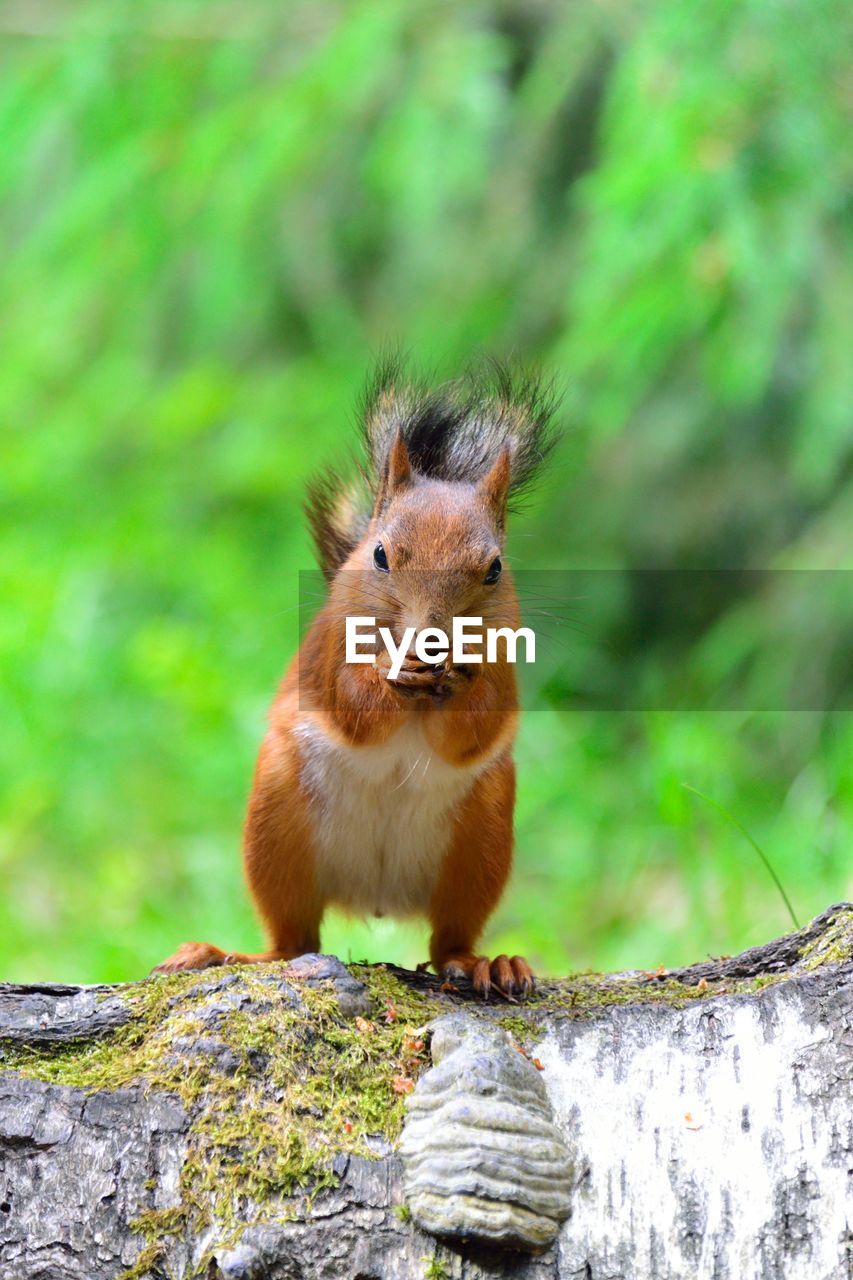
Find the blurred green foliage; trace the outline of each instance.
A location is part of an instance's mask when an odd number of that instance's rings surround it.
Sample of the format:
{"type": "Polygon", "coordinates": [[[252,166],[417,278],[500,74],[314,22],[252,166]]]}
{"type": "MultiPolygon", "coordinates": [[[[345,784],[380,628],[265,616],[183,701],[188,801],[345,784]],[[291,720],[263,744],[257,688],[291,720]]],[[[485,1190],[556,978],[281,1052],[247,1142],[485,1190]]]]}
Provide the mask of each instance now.
{"type": "MultiPolygon", "coordinates": [[[[850,158],[844,0],[647,0],[507,2],[111,0],[92,5],[0,5],[0,332],[0,694],[0,978],[107,979],[136,977],[187,937],[252,949],[260,936],[240,880],[239,827],[267,702],[297,637],[297,572],[312,565],[300,504],[307,475],[349,447],[353,398],[374,350],[392,339],[444,374],[481,349],[539,361],[565,385],[568,434],[535,503],[513,529],[512,562],[530,568],[848,567],[853,510],[849,408],[850,265],[843,253],[850,158]]],[[[767,852],[802,918],[852,892],[853,727],[844,712],[601,712],[532,710],[521,728],[517,876],[486,938],[490,949],[525,952],[546,968],[669,965],[758,941],[786,927],[785,907],[743,836],[681,785],[697,786],[735,814],[767,852]]],[[[758,689],[764,676],[753,623],[778,600],[720,601],[691,633],[695,670],[707,689],[745,663],[758,689]]],[[[423,928],[332,920],[323,941],[344,956],[417,961],[426,954],[423,928]]],[[[626,602],[616,621],[639,672],[678,611],[665,613],[649,637],[626,602]]]]}

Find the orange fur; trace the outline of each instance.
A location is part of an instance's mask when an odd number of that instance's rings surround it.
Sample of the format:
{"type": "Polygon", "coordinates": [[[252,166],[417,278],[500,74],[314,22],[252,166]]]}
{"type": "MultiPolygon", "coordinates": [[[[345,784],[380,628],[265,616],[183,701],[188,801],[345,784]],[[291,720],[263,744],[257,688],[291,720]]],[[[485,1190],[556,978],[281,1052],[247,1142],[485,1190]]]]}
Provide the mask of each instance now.
{"type": "Polygon", "coordinates": [[[508,755],[504,755],[479,777],[458,811],[452,841],[444,857],[440,878],[428,911],[432,929],[429,957],[439,970],[449,961],[471,953],[486,922],[500,898],[510,871],[512,851],[512,818],[515,784],[514,767],[508,755]]]}
{"type": "Polygon", "coordinates": [[[523,959],[500,956],[493,963],[475,953],[478,937],[499,900],[511,868],[515,774],[511,754],[518,716],[514,669],[504,661],[480,665],[425,664],[410,653],[396,681],[389,680],[379,654],[375,665],[350,665],[344,661],[344,620],[347,615],[373,616],[400,635],[406,625],[451,627],[454,615],[482,615],[485,625],[518,626],[520,612],[509,572],[489,586],[483,578],[502,546],[510,464],[505,450],[477,485],[425,480],[413,472],[400,437],[393,444],[368,531],[332,582],[328,601],[313,624],[276,697],[255,774],[243,836],[246,878],[270,941],[270,950],[258,956],[229,955],[207,943],[188,943],[160,967],[165,970],[290,957],[318,948],[323,911],[332,901],[363,910],[362,902],[347,902],[339,884],[349,879],[380,904],[395,892],[406,912],[413,906],[432,924],[431,961],[450,976],[465,974],[484,995],[493,986],[505,994],[527,992],[533,976],[523,959]],[[372,562],[379,541],[387,551],[391,571],[381,573],[372,562]],[[329,867],[353,858],[352,874],[330,875],[329,867]],[[395,806],[408,805],[405,831],[395,824],[395,806]],[[336,821],[350,823],[350,831],[329,829],[336,821]]]}

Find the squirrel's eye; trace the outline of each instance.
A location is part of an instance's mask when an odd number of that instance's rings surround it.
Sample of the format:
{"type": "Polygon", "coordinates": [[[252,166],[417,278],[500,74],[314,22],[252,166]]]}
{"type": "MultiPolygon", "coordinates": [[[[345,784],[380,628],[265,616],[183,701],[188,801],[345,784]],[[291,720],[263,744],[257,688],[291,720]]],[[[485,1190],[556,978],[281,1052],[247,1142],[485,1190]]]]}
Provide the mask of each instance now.
{"type": "Polygon", "coordinates": [[[374,548],[373,559],[375,567],[381,571],[386,573],[390,571],[386,553],[381,542],[374,548]]]}
{"type": "Polygon", "coordinates": [[[490,566],[485,576],[484,581],[485,584],[494,584],[500,576],[502,571],[502,563],[500,557],[496,557],[490,566]]]}

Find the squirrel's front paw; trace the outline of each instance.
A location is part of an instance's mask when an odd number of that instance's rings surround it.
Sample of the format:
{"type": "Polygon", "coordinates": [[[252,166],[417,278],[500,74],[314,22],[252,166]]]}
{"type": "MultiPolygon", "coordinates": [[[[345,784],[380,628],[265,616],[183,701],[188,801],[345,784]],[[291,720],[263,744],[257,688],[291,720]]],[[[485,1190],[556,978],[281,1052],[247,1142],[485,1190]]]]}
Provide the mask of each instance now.
{"type": "Polygon", "coordinates": [[[420,698],[428,698],[434,696],[437,685],[444,671],[443,664],[424,664],[415,659],[406,658],[403,662],[398,673],[392,678],[389,673],[390,669],[390,660],[377,662],[377,668],[382,676],[396,693],[407,699],[420,698]]]}
{"type": "Polygon", "coordinates": [[[469,955],[450,957],[441,968],[441,976],[446,981],[452,983],[459,979],[467,979],[478,995],[487,999],[492,991],[508,999],[524,998],[535,989],[535,979],[531,967],[523,957],[503,954],[490,961],[487,956],[469,955]]]}

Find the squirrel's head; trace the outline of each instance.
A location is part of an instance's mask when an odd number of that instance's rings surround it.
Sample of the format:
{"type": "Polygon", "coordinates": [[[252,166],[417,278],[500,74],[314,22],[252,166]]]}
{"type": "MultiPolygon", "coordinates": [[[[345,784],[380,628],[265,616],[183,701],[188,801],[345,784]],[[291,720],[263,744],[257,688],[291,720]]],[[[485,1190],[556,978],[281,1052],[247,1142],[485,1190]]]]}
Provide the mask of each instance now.
{"type": "Polygon", "coordinates": [[[511,450],[505,445],[487,472],[477,481],[446,481],[422,475],[413,466],[402,433],[398,432],[390,449],[367,532],[348,559],[345,569],[357,571],[357,585],[367,611],[395,629],[437,627],[449,632],[454,615],[506,620],[514,610],[514,592],[502,561],[511,473],[511,450]]]}
{"type": "Polygon", "coordinates": [[[407,376],[400,360],[390,357],[380,361],[364,393],[361,409],[364,464],[355,483],[331,467],[309,484],[307,511],[323,572],[330,582],[343,567],[352,567],[353,553],[362,551],[367,540],[381,541],[391,574],[406,564],[478,574],[483,546],[488,541],[493,552],[487,568],[501,554],[506,512],[531,483],[557,440],[551,423],[557,402],[551,383],[495,361],[472,367],[460,380],[435,388],[407,376]]]}

